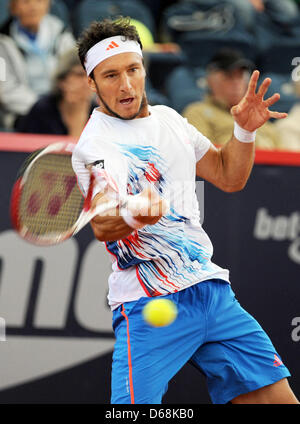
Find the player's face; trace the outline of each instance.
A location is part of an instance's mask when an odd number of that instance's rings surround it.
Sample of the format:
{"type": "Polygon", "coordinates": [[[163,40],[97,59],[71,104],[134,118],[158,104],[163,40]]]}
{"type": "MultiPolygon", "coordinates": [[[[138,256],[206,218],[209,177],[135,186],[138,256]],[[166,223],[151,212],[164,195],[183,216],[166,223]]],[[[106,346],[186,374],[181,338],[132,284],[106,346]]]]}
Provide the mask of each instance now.
{"type": "Polygon", "coordinates": [[[101,111],[111,116],[117,117],[121,119],[129,120],[148,116],[148,107],[145,92],[145,70],[141,56],[136,53],[121,53],[105,60],[94,68],[94,80],[89,76],[89,84],[91,89],[96,92],[99,98],[101,111]]]}
{"type": "Polygon", "coordinates": [[[230,72],[218,71],[213,72],[208,78],[208,83],[212,93],[215,98],[225,103],[229,108],[239,103],[242,98],[246,92],[249,79],[249,72],[243,69],[236,69],[230,72]]]}
{"type": "Polygon", "coordinates": [[[13,0],[11,4],[11,13],[19,19],[21,25],[28,29],[33,31],[37,31],[42,18],[47,14],[50,4],[50,0],[13,0]]]}

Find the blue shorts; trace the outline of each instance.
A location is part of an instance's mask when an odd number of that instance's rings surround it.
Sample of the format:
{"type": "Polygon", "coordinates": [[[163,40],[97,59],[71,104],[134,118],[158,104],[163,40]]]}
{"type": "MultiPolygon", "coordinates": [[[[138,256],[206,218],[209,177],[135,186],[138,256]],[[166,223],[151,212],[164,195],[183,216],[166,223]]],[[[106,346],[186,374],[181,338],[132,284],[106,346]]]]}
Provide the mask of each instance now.
{"type": "Polygon", "coordinates": [[[142,316],[143,307],[152,299],[145,296],[136,301],[125,303],[113,312],[113,326],[116,337],[112,368],[112,389],[111,404],[135,403],[140,404],[160,404],[171,378],[189,361],[205,374],[212,403],[225,404],[240,394],[247,393],[290,376],[288,369],[284,366],[279,355],[266,334],[254,318],[244,310],[236,299],[230,285],[221,279],[206,281],[165,297],[176,303],[178,310],[177,319],[167,327],[154,328],[145,323],[142,316]]]}

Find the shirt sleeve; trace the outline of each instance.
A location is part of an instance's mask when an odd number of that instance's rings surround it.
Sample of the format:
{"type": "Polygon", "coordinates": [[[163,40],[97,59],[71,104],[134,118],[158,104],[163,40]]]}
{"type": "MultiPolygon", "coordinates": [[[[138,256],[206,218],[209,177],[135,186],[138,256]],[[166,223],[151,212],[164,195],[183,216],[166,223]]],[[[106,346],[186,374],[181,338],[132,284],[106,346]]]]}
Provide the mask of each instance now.
{"type": "Polygon", "coordinates": [[[192,125],[188,122],[186,118],[183,118],[185,123],[189,138],[190,141],[194,148],[195,153],[196,161],[197,162],[206,154],[212,144],[210,140],[200,132],[192,125]]]}

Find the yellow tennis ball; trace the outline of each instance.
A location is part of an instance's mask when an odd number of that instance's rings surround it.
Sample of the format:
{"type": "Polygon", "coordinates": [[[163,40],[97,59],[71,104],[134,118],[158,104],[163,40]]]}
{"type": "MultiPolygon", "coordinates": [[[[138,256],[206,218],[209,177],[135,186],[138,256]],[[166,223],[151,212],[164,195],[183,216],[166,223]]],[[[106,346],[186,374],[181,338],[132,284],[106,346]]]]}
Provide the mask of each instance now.
{"type": "Polygon", "coordinates": [[[157,327],[167,326],[171,324],[175,320],[177,316],[177,308],[174,302],[170,300],[157,298],[147,303],[143,310],[143,316],[146,322],[152,326],[157,327]]]}

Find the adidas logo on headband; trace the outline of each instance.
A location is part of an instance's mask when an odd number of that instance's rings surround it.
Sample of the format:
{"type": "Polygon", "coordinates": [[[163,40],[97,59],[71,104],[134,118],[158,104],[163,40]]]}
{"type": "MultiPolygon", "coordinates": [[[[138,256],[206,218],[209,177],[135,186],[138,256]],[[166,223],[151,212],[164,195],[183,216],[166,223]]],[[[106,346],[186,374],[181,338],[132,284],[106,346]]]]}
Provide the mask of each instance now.
{"type": "Polygon", "coordinates": [[[106,49],[107,50],[105,51],[110,50],[114,48],[119,47],[119,45],[113,41],[112,41],[106,49]]]}

